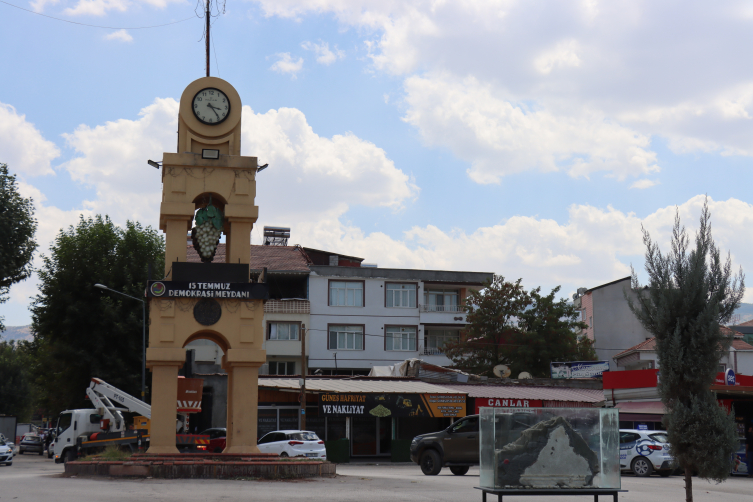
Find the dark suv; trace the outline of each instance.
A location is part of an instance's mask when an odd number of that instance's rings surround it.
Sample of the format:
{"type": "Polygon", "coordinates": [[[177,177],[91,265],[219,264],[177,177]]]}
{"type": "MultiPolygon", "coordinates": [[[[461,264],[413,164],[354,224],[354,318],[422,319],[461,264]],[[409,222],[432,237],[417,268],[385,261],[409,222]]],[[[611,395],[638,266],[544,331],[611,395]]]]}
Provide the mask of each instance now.
{"type": "Polygon", "coordinates": [[[20,443],[19,448],[19,453],[23,454],[27,452],[34,452],[43,455],[44,451],[44,445],[40,436],[32,433],[27,433],[29,434],[24,435],[20,443]]]}
{"type": "Polygon", "coordinates": [[[467,473],[470,466],[479,464],[479,420],[478,415],[471,415],[457,421],[446,429],[438,432],[416,436],[412,441],[410,449],[410,459],[421,466],[422,472],[426,475],[437,475],[441,470],[443,466],[448,466],[454,475],[463,475],[467,473]]]}

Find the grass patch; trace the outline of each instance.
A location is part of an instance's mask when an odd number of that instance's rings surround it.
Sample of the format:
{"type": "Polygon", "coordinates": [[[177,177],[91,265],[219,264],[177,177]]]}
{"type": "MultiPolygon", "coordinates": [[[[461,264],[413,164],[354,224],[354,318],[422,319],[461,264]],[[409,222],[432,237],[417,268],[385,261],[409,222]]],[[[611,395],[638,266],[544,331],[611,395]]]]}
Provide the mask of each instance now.
{"type": "Polygon", "coordinates": [[[103,460],[106,461],[123,461],[127,460],[132,456],[131,452],[120,448],[116,445],[111,445],[106,447],[103,451],[96,454],[79,457],[78,460],[85,461],[103,460]]]}

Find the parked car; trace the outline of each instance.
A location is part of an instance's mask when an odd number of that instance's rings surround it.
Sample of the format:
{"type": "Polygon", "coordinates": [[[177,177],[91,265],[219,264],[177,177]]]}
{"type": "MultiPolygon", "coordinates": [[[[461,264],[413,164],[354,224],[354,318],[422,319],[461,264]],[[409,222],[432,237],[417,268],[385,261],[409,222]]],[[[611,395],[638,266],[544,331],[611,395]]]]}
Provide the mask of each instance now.
{"type": "Polygon", "coordinates": [[[620,429],[620,467],[622,471],[633,472],[636,476],[645,477],[649,476],[655,471],[662,476],[670,476],[677,466],[675,461],[671,454],[666,432],[660,431],[653,431],[629,429],[620,429]]]}
{"type": "Polygon", "coordinates": [[[224,451],[226,444],[226,428],[211,428],[203,431],[199,435],[208,435],[210,439],[210,443],[206,447],[200,446],[196,447],[200,450],[204,450],[215,453],[220,453],[224,451]]]}
{"type": "Polygon", "coordinates": [[[733,465],[731,475],[743,475],[747,476],[749,474],[747,465],[746,461],[747,455],[745,445],[745,438],[740,439],[739,447],[733,455],[733,465]]]}
{"type": "Polygon", "coordinates": [[[454,475],[465,475],[471,465],[479,465],[479,420],[478,415],[471,415],[457,421],[444,430],[417,436],[412,440],[410,448],[410,459],[421,466],[422,472],[426,475],[435,475],[439,473],[443,466],[448,466],[454,475]]]}
{"type": "Polygon", "coordinates": [[[271,431],[259,439],[257,445],[261,453],[273,453],[277,454],[281,457],[293,457],[300,456],[326,459],[326,450],[324,445],[324,441],[320,440],[316,433],[311,431],[291,430],[271,431]]]}
{"type": "Polygon", "coordinates": [[[12,465],[14,453],[12,448],[6,444],[4,440],[0,439],[0,464],[4,464],[8,466],[12,465]]]}
{"type": "Polygon", "coordinates": [[[44,445],[41,437],[34,433],[28,433],[23,436],[19,446],[19,453],[22,454],[26,452],[35,452],[39,454],[39,455],[43,455],[44,451],[44,445]]]}
{"type": "Polygon", "coordinates": [[[11,449],[12,452],[14,456],[16,455],[16,451],[15,444],[1,433],[0,434],[0,442],[2,442],[11,449]]]}

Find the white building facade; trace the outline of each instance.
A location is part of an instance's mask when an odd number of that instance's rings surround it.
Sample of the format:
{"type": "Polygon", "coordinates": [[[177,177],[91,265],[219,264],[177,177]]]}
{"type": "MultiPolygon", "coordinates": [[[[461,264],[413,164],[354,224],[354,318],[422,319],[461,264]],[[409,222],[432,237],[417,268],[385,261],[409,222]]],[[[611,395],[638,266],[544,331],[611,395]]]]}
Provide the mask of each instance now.
{"type": "Polygon", "coordinates": [[[375,366],[391,365],[409,358],[419,358],[431,363],[443,366],[453,364],[444,354],[443,347],[448,341],[457,340],[466,325],[466,318],[463,307],[470,290],[479,289],[492,277],[492,273],[440,271],[343,266],[313,266],[309,278],[310,326],[307,331],[309,366],[312,371],[320,370],[324,374],[366,374],[375,366]]]}

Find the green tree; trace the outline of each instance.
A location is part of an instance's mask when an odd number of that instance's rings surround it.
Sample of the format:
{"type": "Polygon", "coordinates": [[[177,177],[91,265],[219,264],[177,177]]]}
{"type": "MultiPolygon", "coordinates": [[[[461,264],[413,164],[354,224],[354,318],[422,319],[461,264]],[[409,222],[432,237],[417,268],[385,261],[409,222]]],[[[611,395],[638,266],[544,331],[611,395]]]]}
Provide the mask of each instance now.
{"type": "MultiPolygon", "coordinates": [[[[0,303],[7,302],[10,286],[27,278],[32,272],[31,258],[37,246],[34,240],[37,223],[34,217],[32,198],[26,199],[19,194],[15,175],[9,174],[7,164],[0,164],[0,303]]],[[[4,331],[3,318],[0,316],[0,332],[4,331]]]]}
{"type": "Polygon", "coordinates": [[[144,296],[149,263],[156,272],[164,269],[164,242],[157,231],[129,221],[124,228],[117,227],[107,216],[87,219],[81,218],[77,226],[60,232],[51,247],[49,256],[43,256],[43,267],[38,271],[41,282],[40,291],[32,305],[32,325],[35,360],[34,370],[39,384],[41,404],[52,412],[84,406],[85,389],[93,377],[98,377],[133,395],[139,395],[142,351],[142,306],[136,301],[92,287],[96,282],[138,298],[144,296]]]}
{"type": "Polygon", "coordinates": [[[457,342],[445,344],[444,351],[447,357],[451,359],[456,368],[473,373],[491,375],[493,367],[499,364],[512,364],[515,350],[511,345],[520,331],[517,321],[523,310],[531,304],[531,298],[521,284],[521,278],[514,283],[506,281],[504,277],[495,275],[491,281],[487,282],[480,291],[472,290],[465,301],[466,320],[468,327],[457,342]]]}
{"type": "Polygon", "coordinates": [[[0,414],[12,415],[17,417],[20,421],[28,421],[31,417],[31,412],[34,402],[28,368],[29,358],[23,342],[17,344],[12,341],[0,341],[0,414]]]}
{"type": "MultiPolygon", "coordinates": [[[[628,298],[631,309],[646,329],[656,337],[656,348],[661,374],[658,390],[669,413],[665,417],[669,442],[672,446],[672,453],[685,472],[686,501],[692,502],[692,473],[697,472],[700,477],[720,482],[730,476],[732,452],[738,447],[733,418],[719,404],[709,386],[714,382],[720,358],[732,341],[720,331],[720,324],[727,323],[744,295],[744,277],[742,270],[733,277],[729,255],[724,263],[711,234],[710,215],[707,200],[703,208],[694,248],[690,248],[686,231],[676,213],[669,254],[663,254],[644,228],[643,239],[646,247],[645,264],[649,282],[635,303],[628,298]]],[[[632,285],[637,290],[641,287],[634,271],[632,285]]]]}
{"type": "Polygon", "coordinates": [[[550,377],[550,361],[592,361],[597,359],[592,340],[579,334],[581,330],[587,328],[587,324],[579,320],[580,312],[564,298],[556,299],[556,294],[561,290],[558,286],[545,296],[540,295],[540,287],[530,291],[532,305],[520,314],[519,323],[521,331],[513,336],[514,349],[510,351],[514,356],[511,368],[513,375],[525,370],[535,377],[550,377]]]}
{"type": "Polygon", "coordinates": [[[496,275],[482,290],[470,292],[464,307],[467,313],[468,328],[459,341],[445,346],[445,353],[457,368],[477,374],[491,375],[493,367],[499,364],[508,365],[514,375],[526,371],[537,377],[546,377],[550,375],[549,363],[553,361],[595,360],[596,356],[589,339],[579,338],[578,331],[587,326],[578,320],[578,311],[564,299],[555,300],[560,288],[556,287],[549,295],[541,296],[539,287],[528,293],[522,286],[520,279],[512,283],[496,275]]]}

